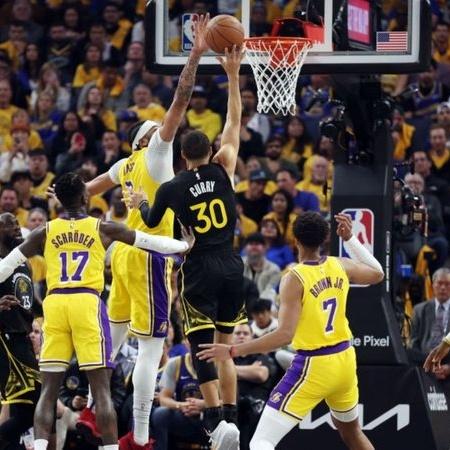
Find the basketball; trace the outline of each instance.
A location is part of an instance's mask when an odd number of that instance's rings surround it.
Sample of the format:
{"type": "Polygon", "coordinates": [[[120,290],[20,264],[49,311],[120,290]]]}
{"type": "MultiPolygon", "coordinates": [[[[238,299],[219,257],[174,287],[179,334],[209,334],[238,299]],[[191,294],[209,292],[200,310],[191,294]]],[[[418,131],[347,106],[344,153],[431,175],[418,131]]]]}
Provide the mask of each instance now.
{"type": "Polygon", "coordinates": [[[210,20],[207,26],[205,38],[208,45],[215,53],[224,53],[226,47],[230,49],[234,45],[241,46],[244,39],[244,29],[240,21],[231,15],[222,14],[217,16],[210,20]]]}

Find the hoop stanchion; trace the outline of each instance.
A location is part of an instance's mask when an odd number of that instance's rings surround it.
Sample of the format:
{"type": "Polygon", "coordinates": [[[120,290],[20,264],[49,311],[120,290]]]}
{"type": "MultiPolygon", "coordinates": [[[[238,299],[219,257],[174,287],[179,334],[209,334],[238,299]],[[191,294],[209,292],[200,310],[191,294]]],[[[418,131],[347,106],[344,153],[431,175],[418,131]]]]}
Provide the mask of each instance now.
{"type": "Polygon", "coordinates": [[[248,38],[243,42],[246,49],[246,55],[253,72],[257,86],[258,96],[258,103],[257,108],[258,112],[280,114],[285,115],[290,114],[295,115],[296,111],[296,100],[295,102],[297,80],[306,56],[315,41],[307,38],[280,37],[266,37],[248,38]]]}

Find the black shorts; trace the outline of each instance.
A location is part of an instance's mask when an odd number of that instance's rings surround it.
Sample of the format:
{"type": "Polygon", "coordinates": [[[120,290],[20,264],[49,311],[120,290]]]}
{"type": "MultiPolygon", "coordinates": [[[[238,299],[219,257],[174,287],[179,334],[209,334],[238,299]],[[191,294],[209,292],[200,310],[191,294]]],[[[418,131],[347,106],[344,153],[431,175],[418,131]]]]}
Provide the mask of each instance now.
{"type": "Polygon", "coordinates": [[[235,325],[247,322],[245,311],[243,285],[243,263],[240,256],[228,251],[197,255],[188,255],[181,267],[178,279],[178,284],[183,314],[184,330],[186,335],[194,331],[211,328],[215,328],[224,333],[231,333],[235,325]]]}
{"type": "Polygon", "coordinates": [[[0,333],[0,390],[2,403],[7,404],[21,403],[32,404],[36,405],[40,392],[40,376],[37,362],[34,353],[30,339],[26,334],[8,334],[0,333]]]}

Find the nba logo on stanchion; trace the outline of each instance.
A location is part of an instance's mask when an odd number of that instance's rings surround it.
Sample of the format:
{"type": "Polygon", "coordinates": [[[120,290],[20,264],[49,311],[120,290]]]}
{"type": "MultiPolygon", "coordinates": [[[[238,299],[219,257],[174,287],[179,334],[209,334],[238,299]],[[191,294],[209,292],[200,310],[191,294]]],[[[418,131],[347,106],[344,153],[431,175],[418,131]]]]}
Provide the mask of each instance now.
{"type": "MultiPolygon", "coordinates": [[[[358,208],[350,209],[350,208],[342,211],[342,212],[351,216],[352,220],[352,232],[370,253],[374,254],[374,215],[371,210],[363,208],[358,208]]],[[[344,248],[342,238],[339,241],[339,256],[345,257],[349,257],[344,248]]]]}

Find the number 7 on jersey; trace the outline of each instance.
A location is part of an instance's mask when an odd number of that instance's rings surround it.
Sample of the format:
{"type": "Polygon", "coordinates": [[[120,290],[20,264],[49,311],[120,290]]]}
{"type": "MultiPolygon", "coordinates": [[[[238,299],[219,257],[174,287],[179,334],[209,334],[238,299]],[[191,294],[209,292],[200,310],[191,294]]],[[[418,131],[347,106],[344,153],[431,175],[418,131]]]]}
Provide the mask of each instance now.
{"type": "Polygon", "coordinates": [[[330,333],[334,331],[334,326],[333,326],[337,305],[337,299],[335,298],[331,298],[326,300],[323,302],[323,310],[328,313],[328,318],[327,323],[325,329],[325,333],[330,333]]]}

